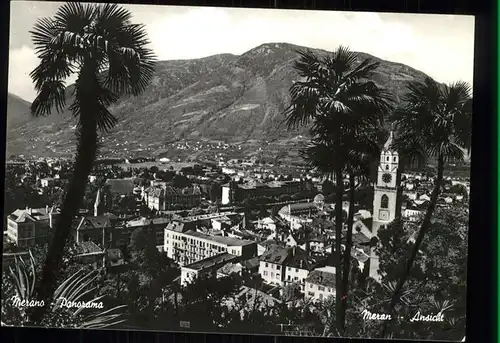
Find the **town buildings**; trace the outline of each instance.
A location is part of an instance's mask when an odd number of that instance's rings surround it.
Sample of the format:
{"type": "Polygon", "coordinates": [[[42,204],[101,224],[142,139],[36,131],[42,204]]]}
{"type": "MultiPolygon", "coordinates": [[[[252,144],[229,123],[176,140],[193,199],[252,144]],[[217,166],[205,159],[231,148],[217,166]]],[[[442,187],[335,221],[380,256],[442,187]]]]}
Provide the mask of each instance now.
{"type": "Polygon", "coordinates": [[[199,205],[202,200],[202,193],[200,187],[195,185],[193,188],[178,189],[171,186],[155,187],[151,187],[147,188],[142,191],[142,199],[151,210],[164,211],[171,208],[175,205],[190,208],[199,205]]]}
{"type": "Polygon", "coordinates": [[[336,293],[335,288],[335,272],[333,271],[317,269],[312,271],[305,280],[305,296],[315,301],[323,301],[330,297],[335,296],[336,293]]]}
{"type": "Polygon", "coordinates": [[[195,230],[185,230],[183,226],[179,227],[171,226],[165,230],[164,243],[164,250],[168,256],[181,265],[186,265],[223,253],[228,253],[236,256],[240,256],[248,258],[255,256],[257,253],[257,243],[254,241],[240,239],[206,234],[195,230]]]}
{"type": "Polygon", "coordinates": [[[181,285],[185,286],[190,283],[191,283],[196,279],[202,277],[208,277],[213,275],[217,275],[217,271],[221,268],[229,263],[235,262],[240,259],[240,256],[230,254],[226,252],[223,252],[195,262],[185,265],[181,267],[181,285]]]}
{"type": "Polygon", "coordinates": [[[52,207],[48,207],[35,209],[29,208],[23,209],[19,209],[7,216],[7,225],[6,232],[8,241],[20,247],[27,248],[39,244],[44,244],[49,242],[52,235],[52,230],[59,216],[59,212],[52,207]]]}
{"type": "Polygon", "coordinates": [[[270,245],[268,250],[260,257],[259,273],[264,281],[269,284],[282,286],[293,283],[298,285],[302,291],[304,288],[304,282],[311,270],[327,262],[310,255],[302,249],[297,247],[282,247],[275,245],[270,245]]]}
{"type": "Polygon", "coordinates": [[[267,196],[271,196],[290,195],[298,193],[303,189],[303,183],[299,181],[273,181],[266,183],[254,180],[252,180],[244,184],[240,184],[233,182],[223,185],[222,190],[222,204],[226,205],[235,201],[241,201],[247,198],[257,198],[267,196]]]}

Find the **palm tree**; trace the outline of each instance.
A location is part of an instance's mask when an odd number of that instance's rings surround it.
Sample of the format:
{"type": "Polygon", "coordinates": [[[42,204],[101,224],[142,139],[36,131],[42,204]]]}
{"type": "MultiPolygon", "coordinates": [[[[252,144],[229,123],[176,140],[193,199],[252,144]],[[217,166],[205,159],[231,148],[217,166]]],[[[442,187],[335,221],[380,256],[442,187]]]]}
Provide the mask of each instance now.
{"type": "MultiPolygon", "coordinates": [[[[131,12],[115,4],[100,5],[71,2],[61,6],[53,18],[43,18],[38,20],[31,32],[37,55],[40,59],[40,63],[30,75],[35,85],[37,96],[30,107],[33,116],[48,116],[54,108],[58,112],[62,112],[66,104],[66,78],[76,73],[77,77],[73,90],[74,101],[69,109],[77,119],[77,134],[78,142],[73,174],[63,203],[60,217],[55,229],[53,240],[48,253],[41,281],[37,287],[38,299],[50,299],[55,289],[55,283],[60,267],[64,247],[70,232],[73,219],[79,209],[98,149],[98,130],[108,132],[118,121],[107,108],[123,94],[137,95],[145,90],[153,76],[155,56],[146,46],[149,42],[143,25],[130,23],[131,12]]],[[[36,323],[40,321],[48,308],[41,307],[33,312],[32,318],[36,323]]]]}
{"type": "MultiPolygon", "coordinates": [[[[446,162],[451,160],[460,161],[464,160],[464,150],[470,151],[471,142],[472,108],[471,88],[469,84],[461,81],[448,85],[442,86],[430,78],[426,78],[424,82],[413,82],[408,85],[408,92],[404,99],[405,105],[398,109],[394,114],[395,123],[400,134],[394,141],[394,147],[408,161],[416,161],[425,162],[431,159],[437,160],[437,173],[430,201],[423,219],[410,256],[396,286],[390,305],[391,314],[399,301],[402,289],[409,275],[418,252],[427,232],[431,226],[432,218],[443,183],[443,175],[446,162]]],[[[387,332],[389,322],[383,328],[383,337],[387,332]]]]}
{"type": "MultiPolygon", "coordinates": [[[[81,307],[77,309],[66,309],[61,301],[63,297],[69,303],[73,302],[98,303],[103,300],[104,296],[93,296],[97,288],[94,285],[98,279],[100,271],[98,269],[87,273],[83,267],[71,275],[60,284],[55,291],[51,299],[53,304],[48,307],[51,314],[51,318],[45,318],[45,324],[49,326],[88,328],[92,328],[97,329],[111,327],[125,322],[123,310],[127,305],[120,305],[105,310],[101,310],[96,307],[81,307]]],[[[36,272],[36,267],[35,260],[30,250],[27,262],[22,258],[15,258],[14,264],[9,267],[9,278],[3,281],[14,285],[14,297],[20,302],[36,302],[41,303],[39,299],[35,300],[34,292],[35,288],[36,272]]],[[[23,307],[15,309],[19,310],[19,315],[12,321],[9,317],[10,325],[22,326],[31,324],[28,316],[23,307]]],[[[9,306],[12,306],[12,302],[8,302],[9,306]]]]}
{"type": "MultiPolygon", "coordinates": [[[[332,250],[335,263],[338,267],[336,275],[336,312],[341,314],[342,300],[342,277],[340,265],[342,223],[342,199],[344,190],[343,175],[351,150],[352,138],[357,136],[367,128],[379,125],[383,118],[383,114],[390,109],[390,95],[369,79],[380,64],[366,59],[357,64],[358,54],[342,46],[332,53],[320,57],[311,51],[299,51],[300,58],[295,63],[294,67],[300,76],[301,80],[294,83],[290,89],[291,103],[285,112],[287,126],[292,129],[302,126],[311,124],[310,133],[316,142],[325,144],[333,155],[331,155],[330,166],[336,181],[335,214],[336,239],[332,250]]],[[[343,325],[341,316],[337,316],[337,327],[340,332],[343,325]]]]}
{"type": "Polygon", "coordinates": [[[371,167],[379,158],[380,152],[377,140],[377,132],[373,131],[371,132],[365,132],[365,137],[358,137],[353,143],[353,149],[347,161],[346,170],[349,176],[349,190],[348,195],[349,203],[345,249],[343,258],[342,283],[343,281],[342,292],[342,310],[339,315],[341,316],[343,325],[340,331],[344,334],[346,329],[345,324],[345,318],[349,291],[349,287],[351,264],[351,252],[353,244],[352,239],[354,220],[354,209],[356,186],[356,179],[360,182],[369,178],[371,167]]]}
{"type": "MultiPolygon", "coordinates": [[[[356,178],[360,182],[365,179],[369,178],[371,166],[377,161],[380,154],[380,150],[378,144],[378,128],[367,128],[360,136],[351,138],[352,145],[346,162],[345,171],[349,176],[349,186],[348,190],[349,204],[345,249],[342,259],[342,310],[337,314],[342,317],[343,326],[340,332],[345,332],[345,315],[347,304],[347,298],[349,290],[349,276],[351,263],[352,237],[352,229],[354,222],[354,210],[356,183],[356,178]]],[[[324,174],[328,174],[332,169],[330,156],[334,156],[335,151],[330,149],[326,144],[319,143],[313,144],[303,151],[303,155],[312,167],[324,174]]]]}

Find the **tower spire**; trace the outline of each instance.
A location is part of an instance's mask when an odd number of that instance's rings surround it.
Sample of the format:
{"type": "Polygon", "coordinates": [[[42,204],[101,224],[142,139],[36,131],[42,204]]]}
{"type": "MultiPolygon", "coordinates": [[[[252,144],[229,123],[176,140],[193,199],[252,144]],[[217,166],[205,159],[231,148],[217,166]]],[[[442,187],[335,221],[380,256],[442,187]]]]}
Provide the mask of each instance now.
{"type": "Polygon", "coordinates": [[[391,128],[388,139],[387,140],[384,145],[384,150],[391,150],[391,147],[393,143],[394,137],[395,126],[394,122],[391,126],[391,128]]]}

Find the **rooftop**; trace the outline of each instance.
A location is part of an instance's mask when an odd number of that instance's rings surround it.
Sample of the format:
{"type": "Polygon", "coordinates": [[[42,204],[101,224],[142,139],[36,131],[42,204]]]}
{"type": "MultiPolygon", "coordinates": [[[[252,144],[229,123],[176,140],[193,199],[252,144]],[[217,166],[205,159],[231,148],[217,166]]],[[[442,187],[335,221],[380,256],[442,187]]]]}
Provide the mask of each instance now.
{"type": "Polygon", "coordinates": [[[237,213],[231,212],[221,212],[219,213],[215,213],[199,215],[191,216],[186,217],[177,219],[178,221],[183,222],[191,222],[203,220],[207,220],[225,217],[229,217],[232,216],[237,215],[237,213]]]}
{"type": "Polygon", "coordinates": [[[126,179],[109,179],[105,182],[111,187],[109,187],[111,192],[117,194],[124,195],[128,194],[132,194],[134,189],[134,179],[132,178],[128,178],[126,179]]]}
{"type": "Polygon", "coordinates": [[[222,267],[222,265],[231,262],[235,261],[240,257],[227,253],[222,253],[193,263],[182,267],[183,268],[200,271],[208,268],[215,267],[222,267]]]}
{"type": "Polygon", "coordinates": [[[335,288],[335,274],[328,272],[316,270],[315,270],[310,273],[306,279],[306,282],[331,288],[335,288]]]}
{"type": "Polygon", "coordinates": [[[357,232],[352,234],[352,242],[355,244],[366,244],[370,243],[370,238],[369,238],[364,234],[361,232],[357,232]]]}
{"type": "Polygon", "coordinates": [[[276,264],[282,265],[286,261],[289,256],[289,251],[288,249],[273,245],[268,248],[260,258],[260,261],[276,264]]]}
{"type": "MultiPolygon", "coordinates": [[[[7,217],[14,221],[20,223],[31,221],[48,220],[50,212],[52,211],[52,207],[45,207],[47,208],[25,209],[17,209],[7,217]]],[[[54,210],[55,214],[60,214],[55,211],[54,210]]]]}
{"type": "Polygon", "coordinates": [[[76,250],[78,254],[87,254],[98,253],[102,253],[103,251],[100,247],[93,242],[91,241],[83,241],[85,242],[81,242],[76,245],[76,250]]]}
{"type": "Polygon", "coordinates": [[[313,212],[318,211],[316,204],[312,203],[293,203],[295,204],[290,204],[281,208],[279,212],[281,214],[287,215],[305,211],[311,211],[313,212]]]}
{"type": "Polygon", "coordinates": [[[190,230],[186,232],[185,233],[185,234],[191,236],[203,239],[225,245],[230,246],[243,246],[251,244],[256,242],[234,238],[208,235],[197,231],[190,230]]]}
{"type": "Polygon", "coordinates": [[[288,249],[290,255],[285,265],[295,268],[305,269],[310,271],[317,267],[320,261],[320,260],[312,256],[308,256],[306,252],[302,249],[297,247],[293,247],[288,249]]]}
{"type": "Polygon", "coordinates": [[[100,216],[89,216],[83,217],[81,224],[79,228],[80,229],[91,229],[102,228],[111,227],[112,225],[111,221],[117,218],[113,215],[102,215],[100,216]]]}

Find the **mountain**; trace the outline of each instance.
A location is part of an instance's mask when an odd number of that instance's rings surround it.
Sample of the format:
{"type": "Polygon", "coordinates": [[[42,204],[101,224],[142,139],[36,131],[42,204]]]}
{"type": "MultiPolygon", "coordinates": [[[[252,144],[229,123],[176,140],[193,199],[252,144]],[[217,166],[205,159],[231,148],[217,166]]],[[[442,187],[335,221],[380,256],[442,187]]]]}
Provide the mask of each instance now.
{"type": "MultiPolygon", "coordinates": [[[[306,129],[290,132],[285,129],[283,112],[290,101],[288,89],[298,77],[293,68],[293,63],[298,57],[297,50],[306,48],[284,43],[267,43],[259,46],[241,55],[222,54],[199,59],[166,61],[158,62],[152,83],[144,93],[137,97],[123,97],[110,109],[119,119],[119,123],[103,141],[103,152],[124,155],[139,148],[156,152],[170,142],[181,140],[205,140],[235,142],[253,142],[257,145],[265,141],[285,142],[298,136],[306,134],[306,129]]],[[[75,140],[74,135],[75,119],[68,113],[51,115],[44,118],[31,118],[27,121],[25,115],[28,104],[23,107],[16,97],[9,96],[8,118],[9,122],[8,154],[46,155],[66,154],[74,151],[75,140]]],[[[383,60],[364,53],[359,53],[359,62],[367,57],[381,63],[374,77],[375,83],[388,89],[399,101],[409,81],[425,79],[425,74],[406,65],[383,60]]],[[[326,51],[311,49],[320,54],[326,51]]]]}

